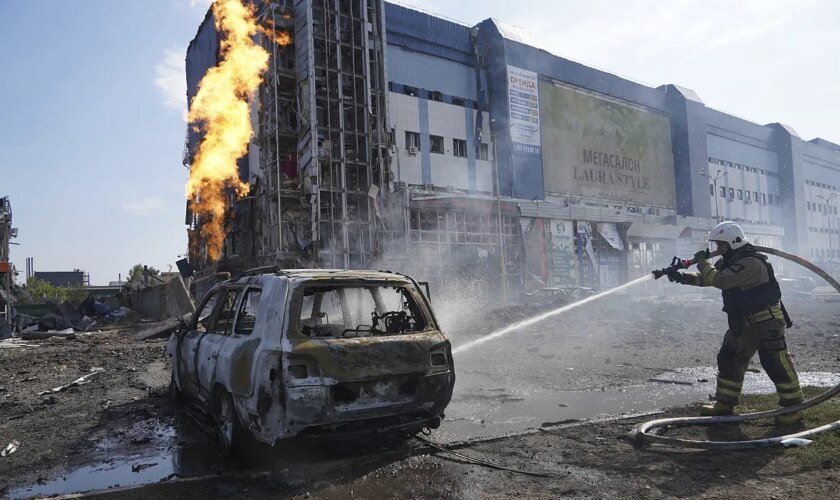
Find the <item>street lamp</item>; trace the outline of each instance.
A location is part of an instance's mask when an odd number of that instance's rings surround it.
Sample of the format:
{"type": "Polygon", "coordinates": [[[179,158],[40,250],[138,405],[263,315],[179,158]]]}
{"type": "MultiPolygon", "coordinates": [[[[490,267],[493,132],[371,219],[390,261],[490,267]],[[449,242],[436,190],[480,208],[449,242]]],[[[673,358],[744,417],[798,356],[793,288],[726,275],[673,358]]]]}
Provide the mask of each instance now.
{"type": "Polygon", "coordinates": [[[824,201],[826,205],[826,214],[828,218],[828,230],[829,252],[829,259],[833,260],[834,256],[833,252],[832,237],[831,218],[830,214],[831,210],[831,206],[830,201],[834,198],[840,195],[838,192],[833,192],[830,196],[826,197],[818,194],[816,196],[824,201]]]}
{"type": "Polygon", "coordinates": [[[713,188],[714,192],[713,195],[715,199],[715,216],[717,223],[720,223],[718,200],[719,197],[717,187],[717,180],[728,174],[728,171],[724,172],[723,170],[717,170],[715,176],[713,177],[710,175],[703,172],[698,172],[701,176],[709,178],[713,183],[713,188]]]}

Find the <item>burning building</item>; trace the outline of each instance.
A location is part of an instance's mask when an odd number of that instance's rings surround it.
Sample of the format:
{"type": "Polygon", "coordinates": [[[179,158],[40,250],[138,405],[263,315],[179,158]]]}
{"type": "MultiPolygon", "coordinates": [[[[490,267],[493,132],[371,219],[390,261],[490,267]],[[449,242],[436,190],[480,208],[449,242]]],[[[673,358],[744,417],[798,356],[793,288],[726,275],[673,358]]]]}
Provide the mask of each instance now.
{"type": "MultiPolygon", "coordinates": [[[[687,255],[705,244],[707,230],[722,218],[741,222],[752,241],[822,259],[840,259],[837,187],[840,183],[840,146],[821,139],[804,141],[790,127],[779,124],[759,125],[709,108],[694,91],[672,84],[652,88],[536,49],[527,32],[491,18],[471,27],[379,0],[250,2],[256,27],[250,37],[267,55],[255,90],[235,93],[246,104],[252,133],[230,164],[236,167],[219,186],[224,206],[202,210],[204,196],[192,196],[188,214],[192,263],[201,275],[263,266],[401,270],[445,288],[449,283],[491,296],[550,286],[611,287],[644,273],[675,254],[687,255]],[[206,226],[214,217],[223,227],[216,253],[208,253],[206,226]]],[[[192,115],[204,76],[223,63],[229,36],[211,9],[187,51],[187,82],[192,115]]],[[[193,170],[209,134],[205,127],[190,126],[184,163],[193,170]]]]}

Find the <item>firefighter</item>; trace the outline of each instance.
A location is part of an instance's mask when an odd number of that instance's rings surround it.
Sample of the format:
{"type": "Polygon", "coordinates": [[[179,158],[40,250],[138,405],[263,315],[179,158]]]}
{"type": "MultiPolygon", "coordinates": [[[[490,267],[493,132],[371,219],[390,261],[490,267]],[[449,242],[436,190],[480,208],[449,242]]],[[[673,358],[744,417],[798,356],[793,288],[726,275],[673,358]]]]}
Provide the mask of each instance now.
{"type": "MultiPolygon", "coordinates": [[[[669,281],[694,286],[713,286],[722,290],[723,311],[727,313],[728,328],[717,357],[718,369],[715,402],[701,406],[700,414],[706,416],[732,415],[739,401],[745,373],[751,359],[757,351],[762,366],[775,385],[781,406],[791,406],[803,402],[803,396],[796,371],[785,341],[785,328],[793,326],[781,301],[781,292],[772,268],[765,255],[758,253],[746,239],[743,229],[734,222],[726,221],[715,226],[710,233],[709,240],[715,242],[721,258],[713,265],[708,262],[709,250],[698,251],[694,257],[699,273],[680,273],[675,271],[668,274],[669,281]]],[[[792,425],[802,420],[801,411],[775,417],[777,425],[792,425]]]]}

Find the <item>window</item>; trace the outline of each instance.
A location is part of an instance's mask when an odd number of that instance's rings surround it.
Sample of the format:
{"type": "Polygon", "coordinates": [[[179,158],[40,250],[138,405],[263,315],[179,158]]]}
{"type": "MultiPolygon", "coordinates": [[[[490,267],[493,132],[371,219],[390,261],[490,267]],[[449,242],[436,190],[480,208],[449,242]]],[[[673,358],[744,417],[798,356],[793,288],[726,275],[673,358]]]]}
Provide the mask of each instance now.
{"type": "Polygon", "coordinates": [[[218,292],[215,292],[207,298],[206,297],[204,304],[200,309],[197,315],[196,314],[197,321],[195,329],[199,331],[208,331],[210,326],[211,315],[216,304],[219,294],[218,292]]]}
{"type": "Polygon", "coordinates": [[[414,96],[416,97],[418,95],[418,91],[417,88],[408,86],[403,86],[403,92],[405,95],[414,96]]]}
{"type": "Polygon", "coordinates": [[[248,289],[245,293],[236,320],[236,325],[234,331],[236,335],[249,335],[252,333],[256,323],[257,313],[261,295],[261,290],[257,289],[248,289]]]}
{"type": "Polygon", "coordinates": [[[405,131],[405,147],[407,151],[411,151],[412,147],[416,151],[420,151],[420,137],[419,133],[415,132],[405,131]]]}
{"type": "Polygon", "coordinates": [[[718,164],[722,166],[723,166],[725,162],[723,161],[725,160],[718,160],[718,164]]]}
{"type": "Polygon", "coordinates": [[[343,337],[348,338],[390,334],[401,334],[425,330],[427,322],[408,288],[383,284],[358,285],[348,284],[346,285],[324,285],[305,287],[299,299],[300,311],[298,316],[298,325],[300,333],[312,337],[343,337]]]}
{"type": "Polygon", "coordinates": [[[480,143],[479,146],[478,155],[480,160],[488,160],[489,158],[488,149],[488,145],[484,143],[480,143]]]}
{"type": "Polygon", "coordinates": [[[809,211],[811,211],[811,204],[810,202],[806,202],[808,212],[809,211]]]}
{"type": "Polygon", "coordinates": [[[743,200],[743,191],[742,189],[738,189],[737,192],[737,199],[739,200],[743,200]]]}
{"type": "Polygon", "coordinates": [[[730,167],[734,166],[733,165],[732,162],[727,162],[727,166],[730,167]]]}
{"type": "Polygon", "coordinates": [[[713,197],[715,193],[714,192],[714,185],[712,184],[709,185],[710,191],[710,196],[712,196],[713,197]]]}
{"type": "Polygon", "coordinates": [[[745,191],[745,200],[746,202],[750,202],[751,200],[751,196],[749,191],[745,191]]]}
{"type": "Polygon", "coordinates": [[[430,135],[430,150],[432,153],[443,154],[444,152],[444,140],[442,136],[430,135]]]}
{"type": "Polygon", "coordinates": [[[457,139],[453,139],[453,155],[457,157],[467,157],[467,144],[466,140],[457,139]]]}
{"type": "Polygon", "coordinates": [[[725,186],[721,186],[720,189],[720,197],[726,198],[726,188],[725,186]]]}
{"type": "Polygon", "coordinates": [[[760,198],[759,196],[759,192],[753,192],[753,199],[757,202],[759,202],[760,198]]]}
{"type": "Polygon", "coordinates": [[[767,204],[766,198],[766,194],[765,193],[761,193],[761,203],[763,204],[767,204]]]}
{"type": "Polygon", "coordinates": [[[442,102],[443,100],[443,96],[441,92],[437,91],[430,91],[429,94],[429,100],[433,101],[442,102]]]}
{"type": "Polygon", "coordinates": [[[729,199],[732,200],[734,199],[735,195],[735,193],[734,188],[729,188],[729,199]]]}
{"type": "Polygon", "coordinates": [[[234,307],[236,302],[236,299],[239,289],[229,289],[224,291],[221,300],[221,304],[212,331],[221,334],[226,334],[231,332],[234,319],[235,311],[234,307]]]}
{"type": "Polygon", "coordinates": [[[452,97],[452,101],[451,99],[452,104],[458,106],[465,107],[465,100],[462,98],[456,97],[452,97]]]}

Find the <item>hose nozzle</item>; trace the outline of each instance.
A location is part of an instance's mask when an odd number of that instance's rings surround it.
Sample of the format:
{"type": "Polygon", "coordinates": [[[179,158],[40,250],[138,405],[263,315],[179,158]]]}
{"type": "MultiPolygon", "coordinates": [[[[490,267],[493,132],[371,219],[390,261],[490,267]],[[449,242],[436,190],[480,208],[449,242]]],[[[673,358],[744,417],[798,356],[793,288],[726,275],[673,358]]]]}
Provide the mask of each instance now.
{"type": "MultiPolygon", "coordinates": [[[[697,263],[693,258],[689,259],[680,259],[679,257],[675,256],[668,267],[661,269],[652,271],[655,280],[664,276],[682,269],[687,269],[697,263]]],[[[721,254],[717,251],[709,253],[709,258],[720,255],[721,254]]]]}

